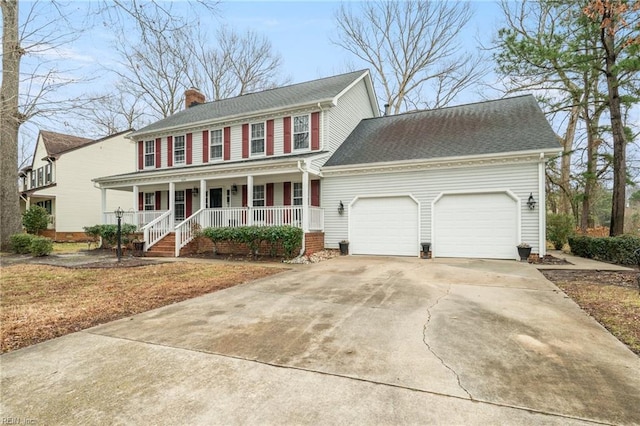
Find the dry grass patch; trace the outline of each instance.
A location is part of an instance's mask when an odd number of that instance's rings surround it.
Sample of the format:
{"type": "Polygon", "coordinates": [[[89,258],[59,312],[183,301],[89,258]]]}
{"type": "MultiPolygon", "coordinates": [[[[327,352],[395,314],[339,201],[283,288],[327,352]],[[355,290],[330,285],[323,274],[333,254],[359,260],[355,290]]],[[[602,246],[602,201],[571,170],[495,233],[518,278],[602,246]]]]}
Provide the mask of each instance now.
{"type": "Polygon", "coordinates": [[[576,271],[543,271],[543,273],[588,313],[635,353],[640,355],[640,294],[636,283],[637,277],[635,272],[576,271]]]}
{"type": "Polygon", "coordinates": [[[78,269],[41,265],[16,265],[0,268],[0,352],[7,352],[103,323],[240,284],[284,271],[279,268],[240,264],[201,264],[177,262],[131,268],[78,269]]]}

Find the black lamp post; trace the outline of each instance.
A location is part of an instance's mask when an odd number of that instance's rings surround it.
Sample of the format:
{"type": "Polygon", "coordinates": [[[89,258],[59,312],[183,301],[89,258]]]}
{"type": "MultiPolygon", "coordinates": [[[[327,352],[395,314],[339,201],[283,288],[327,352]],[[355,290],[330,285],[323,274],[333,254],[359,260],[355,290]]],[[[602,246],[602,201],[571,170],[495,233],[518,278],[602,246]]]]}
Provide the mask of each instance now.
{"type": "Polygon", "coordinates": [[[118,262],[122,261],[121,260],[122,255],[121,238],[121,220],[123,216],[124,212],[119,206],[114,212],[117,218],[117,254],[118,262]]]}

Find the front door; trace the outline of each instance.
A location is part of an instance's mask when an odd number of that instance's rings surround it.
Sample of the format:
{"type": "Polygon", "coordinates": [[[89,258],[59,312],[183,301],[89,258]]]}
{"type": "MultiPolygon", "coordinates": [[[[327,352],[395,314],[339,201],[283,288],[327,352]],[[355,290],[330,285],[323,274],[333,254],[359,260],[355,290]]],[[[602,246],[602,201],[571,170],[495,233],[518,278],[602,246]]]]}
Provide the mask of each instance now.
{"type": "Polygon", "coordinates": [[[209,191],[209,208],[219,208],[223,207],[222,202],[222,188],[211,188],[209,191]]]}

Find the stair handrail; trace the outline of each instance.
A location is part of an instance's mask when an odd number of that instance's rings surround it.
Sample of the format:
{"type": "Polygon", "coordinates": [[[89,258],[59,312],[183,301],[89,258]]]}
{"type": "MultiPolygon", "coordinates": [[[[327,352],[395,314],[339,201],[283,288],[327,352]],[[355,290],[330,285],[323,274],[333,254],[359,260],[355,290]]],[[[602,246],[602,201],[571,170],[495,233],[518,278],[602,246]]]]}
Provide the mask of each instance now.
{"type": "Polygon", "coordinates": [[[175,228],[175,256],[179,257],[181,249],[194,239],[196,232],[202,228],[200,217],[206,209],[200,209],[178,224],[175,228]]]}
{"type": "Polygon", "coordinates": [[[172,214],[171,210],[169,210],[145,225],[142,229],[144,233],[144,240],[146,243],[144,249],[146,251],[158,242],[172,231],[171,222],[172,214]]]}

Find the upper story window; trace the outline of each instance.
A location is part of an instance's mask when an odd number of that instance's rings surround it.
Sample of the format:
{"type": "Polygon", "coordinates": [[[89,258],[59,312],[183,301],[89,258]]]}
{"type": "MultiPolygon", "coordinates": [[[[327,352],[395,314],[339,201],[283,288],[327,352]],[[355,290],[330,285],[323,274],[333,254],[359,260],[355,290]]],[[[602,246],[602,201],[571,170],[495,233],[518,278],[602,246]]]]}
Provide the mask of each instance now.
{"type": "Polygon", "coordinates": [[[37,171],[37,186],[39,187],[43,185],[44,172],[43,167],[40,167],[37,171]]]}
{"type": "Polygon", "coordinates": [[[263,185],[257,185],[253,186],[253,206],[256,207],[261,207],[265,206],[265,186],[263,185]]]}
{"type": "Polygon", "coordinates": [[[294,182],[293,185],[293,195],[292,193],[293,205],[294,205],[298,206],[303,204],[303,198],[302,183],[300,182],[294,182]]]}
{"type": "Polygon", "coordinates": [[[185,164],[185,136],[176,136],[174,139],[174,164],[185,164]]]}
{"type": "Polygon", "coordinates": [[[30,187],[31,189],[36,187],[36,171],[32,170],[30,172],[30,187]]]}
{"type": "Polygon", "coordinates": [[[264,154],[265,148],[265,132],[264,123],[255,123],[251,125],[251,154],[264,154]]]}
{"type": "Polygon", "coordinates": [[[47,163],[45,167],[45,184],[49,184],[52,183],[52,165],[51,163],[47,163]]]}
{"type": "Polygon", "coordinates": [[[213,160],[222,159],[223,155],[223,137],[222,128],[217,130],[212,130],[210,134],[210,159],[213,160]]]}
{"type": "Polygon", "coordinates": [[[145,192],[144,195],[144,210],[148,211],[155,210],[155,193],[153,192],[145,192]]]}
{"type": "Polygon", "coordinates": [[[293,135],[294,149],[296,150],[309,149],[309,116],[307,115],[293,117],[293,135]]]}
{"type": "Polygon", "coordinates": [[[155,163],[155,148],[154,141],[145,141],[145,167],[154,167],[155,163]]]}

